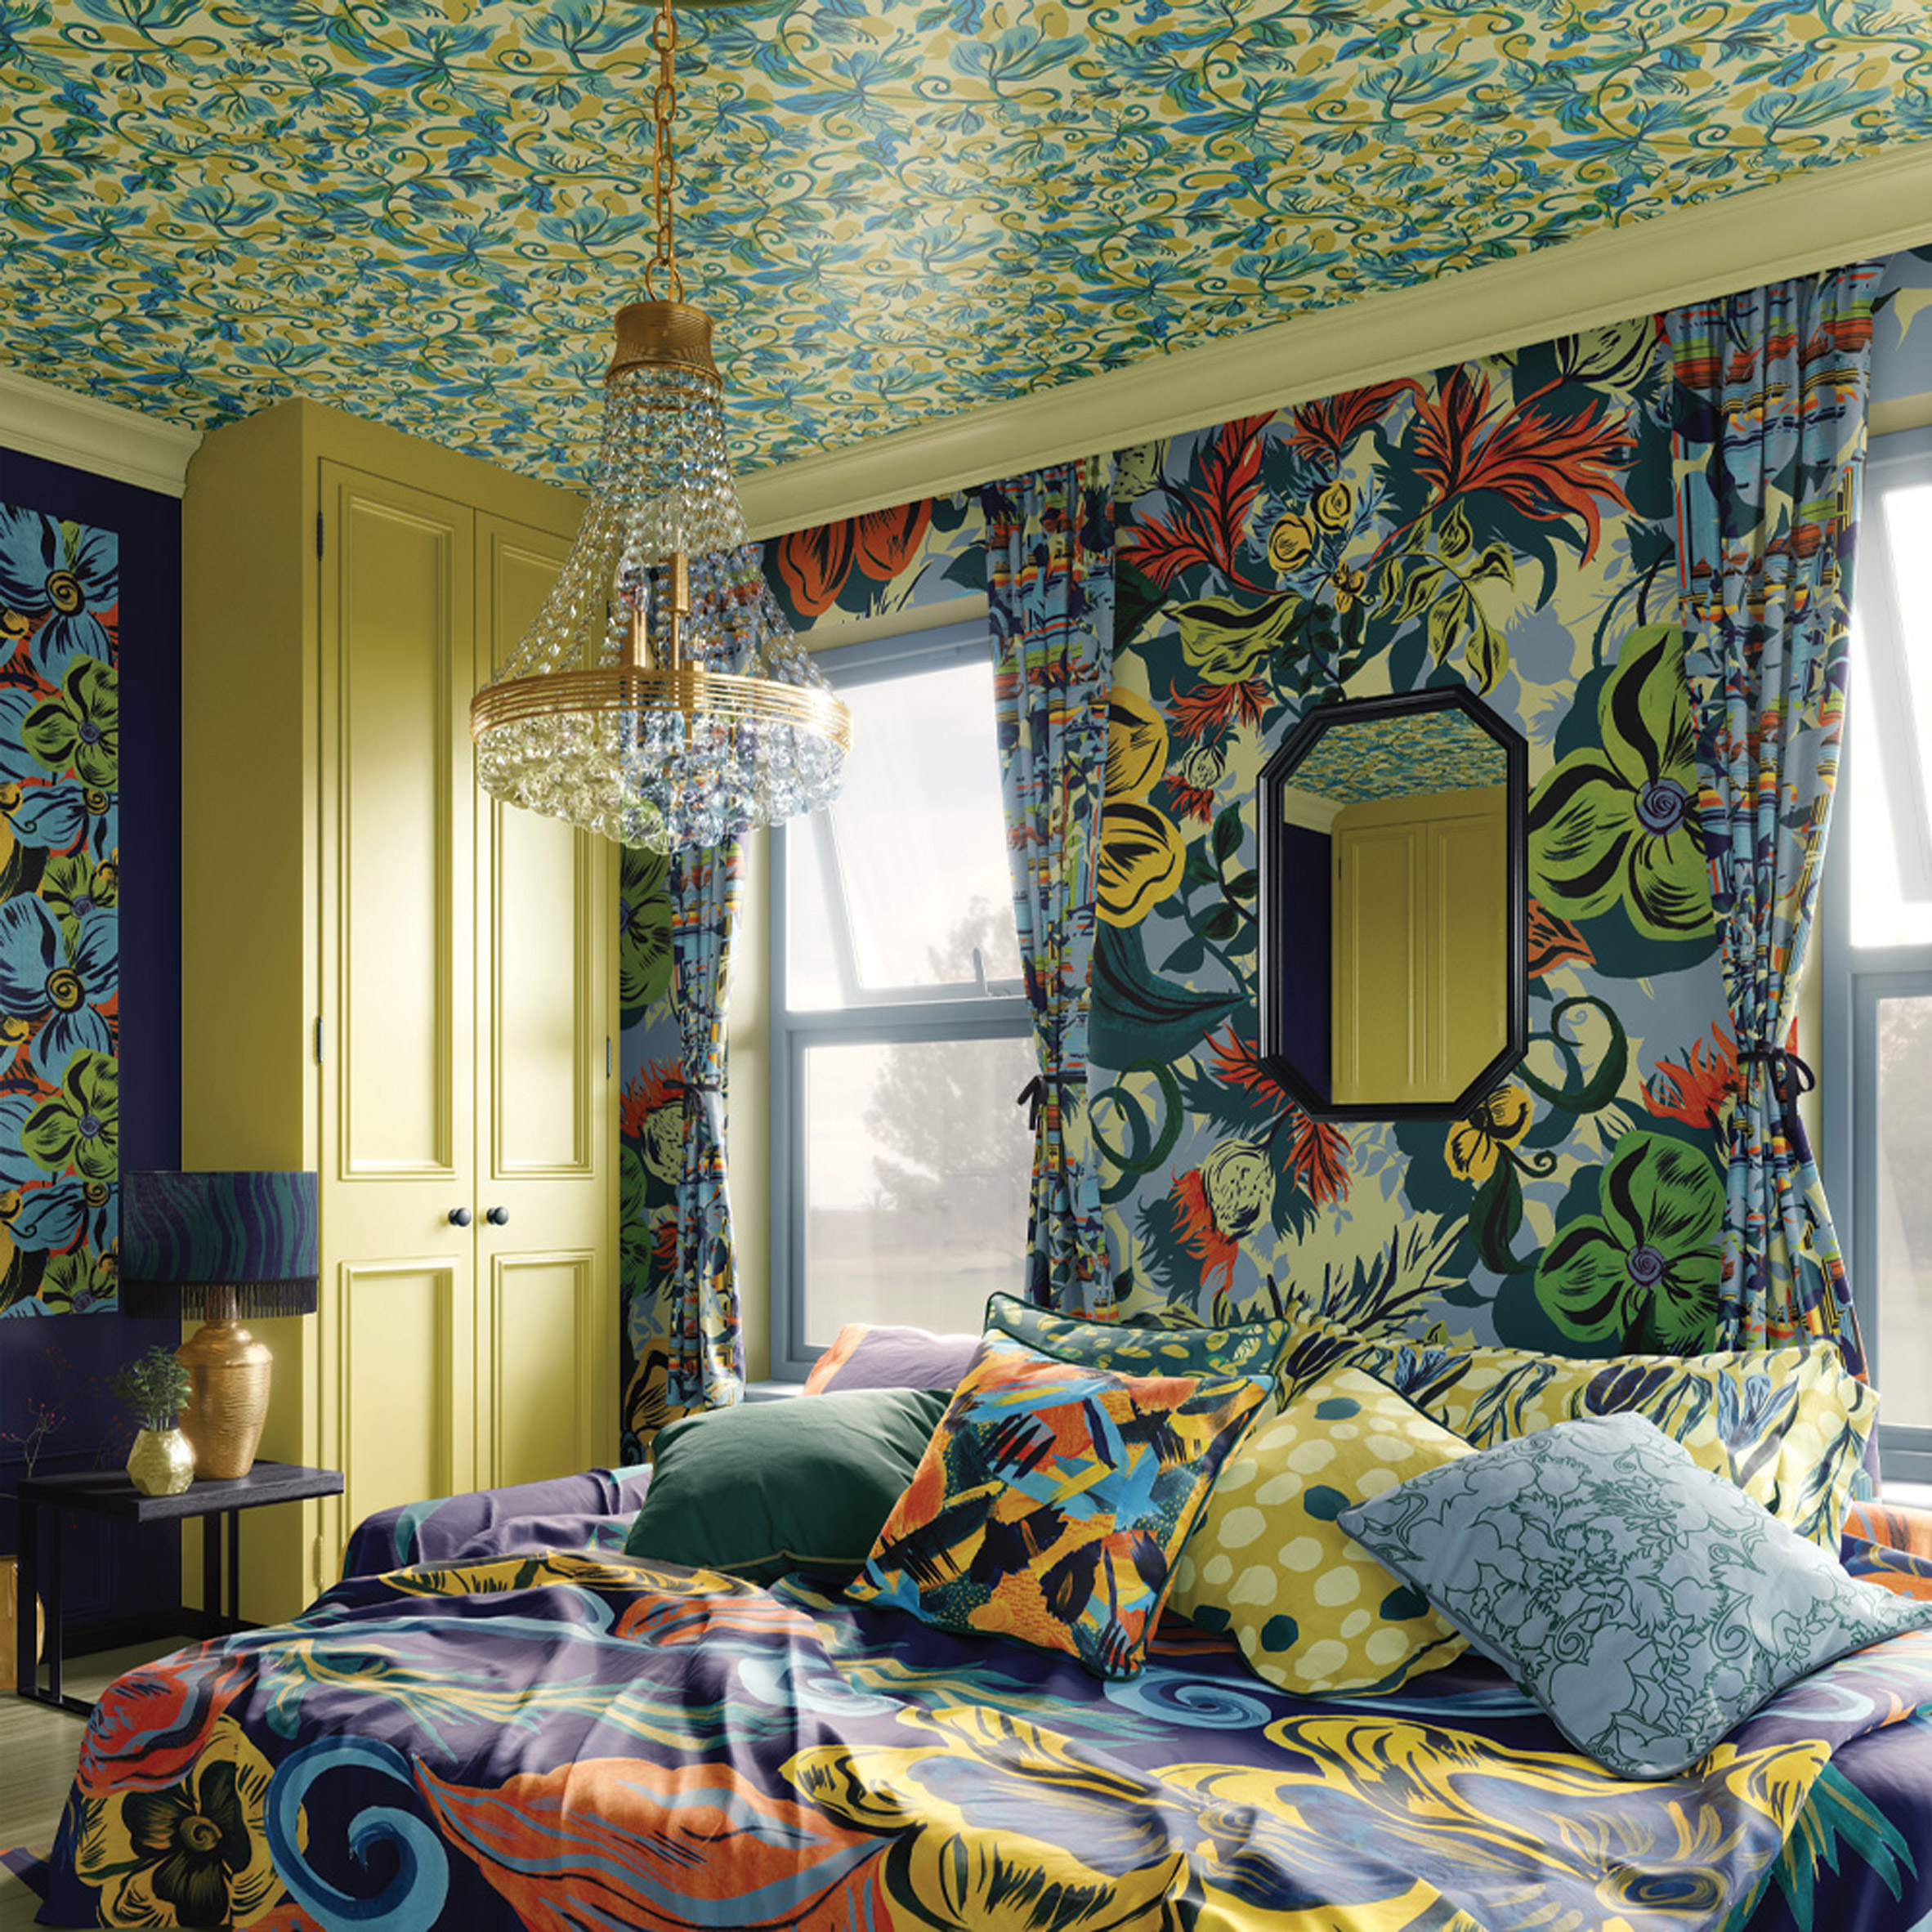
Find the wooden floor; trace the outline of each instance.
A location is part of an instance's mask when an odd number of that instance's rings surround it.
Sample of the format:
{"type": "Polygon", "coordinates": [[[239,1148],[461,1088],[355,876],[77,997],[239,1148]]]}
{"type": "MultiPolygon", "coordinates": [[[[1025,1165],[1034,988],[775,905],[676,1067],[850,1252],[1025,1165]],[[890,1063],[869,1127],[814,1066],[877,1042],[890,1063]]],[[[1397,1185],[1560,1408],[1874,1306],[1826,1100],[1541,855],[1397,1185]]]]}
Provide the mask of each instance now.
{"type": "MultiPolygon", "coordinates": [[[[85,1720],[68,1713],[27,1703],[10,1692],[0,1693],[0,1848],[25,1847],[43,1855],[50,1850],[85,1731],[85,1720]]],[[[63,1688],[74,1695],[92,1698],[111,1679],[126,1670],[178,1648],[181,1639],[172,1639],[68,1661],[63,1688]]],[[[10,1873],[0,1867],[0,1932],[14,1932],[32,1924],[39,1901],[10,1873]]]]}

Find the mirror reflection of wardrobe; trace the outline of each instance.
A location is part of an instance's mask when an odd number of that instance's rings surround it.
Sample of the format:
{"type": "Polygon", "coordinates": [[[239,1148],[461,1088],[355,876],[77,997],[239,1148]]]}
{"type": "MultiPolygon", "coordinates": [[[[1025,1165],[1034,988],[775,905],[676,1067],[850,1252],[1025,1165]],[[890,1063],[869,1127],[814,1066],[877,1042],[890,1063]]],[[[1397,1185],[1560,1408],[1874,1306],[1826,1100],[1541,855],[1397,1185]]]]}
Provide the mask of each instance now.
{"type": "Polygon", "coordinates": [[[1523,740],[1466,692],[1442,691],[1330,705],[1307,717],[1263,775],[1263,1050],[1313,1111],[1361,1116],[1462,1112],[1521,1055],[1525,1024],[1523,740]]]}

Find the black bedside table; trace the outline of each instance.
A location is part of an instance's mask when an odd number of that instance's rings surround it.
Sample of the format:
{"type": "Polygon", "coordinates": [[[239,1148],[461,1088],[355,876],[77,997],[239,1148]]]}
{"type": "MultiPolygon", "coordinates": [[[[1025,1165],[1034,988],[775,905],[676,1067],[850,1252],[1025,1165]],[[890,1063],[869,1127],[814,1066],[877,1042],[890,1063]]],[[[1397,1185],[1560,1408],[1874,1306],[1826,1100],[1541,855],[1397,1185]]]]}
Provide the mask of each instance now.
{"type": "Polygon", "coordinates": [[[62,1693],[61,1511],[80,1511],[147,1523],[221,1515],[226,1516],[226,1605],[220,1612],[214,1608],[222,1599],[221,1538],[212,1523],[203,1532],[203,1609],[195,1635],[217,1635],[245,1627],[239,1617],[239,1518],[244,1509],[342,1493],[345,1484],[341,1471],[257,1460],[248,1474],[235,1478],[198,1480],[177,1496],[144,1496],[123,1472],[83,1472],[20,1481],[17,1489],[19,1594],[26,1612],[19,1622],[17,1696],[86,1716],[93,1706],[62,1693]],[[47,1686],[43,1689],[34,1651],[34,1601],[41,1601],[46,1614],[47,1686]],[[39,1514],[44,1509],[50,1515],[44,1593],[39,1573],[39,1514]]]}

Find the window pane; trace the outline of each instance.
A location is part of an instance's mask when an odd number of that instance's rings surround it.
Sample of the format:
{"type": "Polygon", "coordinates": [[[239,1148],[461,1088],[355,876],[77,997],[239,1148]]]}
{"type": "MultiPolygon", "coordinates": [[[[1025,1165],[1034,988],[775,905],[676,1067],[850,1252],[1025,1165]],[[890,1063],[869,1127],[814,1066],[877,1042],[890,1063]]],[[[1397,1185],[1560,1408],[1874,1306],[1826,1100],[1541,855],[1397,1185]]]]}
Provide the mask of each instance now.
{"type": "Polygon", "coordinates": [[[788,916],[787,1004],[794,1009],[839,1008],[940,986],[976,987],[975,947],[987,980],[1014,982],[1020,977],[996,758],[991,657],[840,687],[853,713],[853,740],[841,796],[830,810],[796,823],[786,839],[788,916]]]}
{"type": "Polygon", "coordinates": [[[1894,1425],[1932,1425],[1932,995],[1880,1000],[1877,1030],[1879,1140],[1877,1175],[1876,1270],[1880,1317],[1879,1365],[1882,1420],[1894,1425]]]}
{"type": "Polygon", "coordinates": [[[1927,793],[1928,764],[1932,759],[1932,485],[1883,489],[1868,566],[1873,580],[1860,599],[1864,619],[1855,630],[1850,699],[1854,715],[1847,805],[1851,888],[1851,943],[1865,946],[1932,943],[1932,817],[1927,793]],[[1888,581],[1895,592],[1895,624],[1879,610],[1888,581]]]}
{"type": "Polygon", "coordinates": [[[1013,1102],[1036,1068],[1030,1038],[813,1046],[803,1052],[805,1341],[822,1348],[847,1321],[908,1323],[940,1330],[977,1331],[991,1291],[1021,1292],[1032,1142],[1026,1111],[1013,1102]]]}

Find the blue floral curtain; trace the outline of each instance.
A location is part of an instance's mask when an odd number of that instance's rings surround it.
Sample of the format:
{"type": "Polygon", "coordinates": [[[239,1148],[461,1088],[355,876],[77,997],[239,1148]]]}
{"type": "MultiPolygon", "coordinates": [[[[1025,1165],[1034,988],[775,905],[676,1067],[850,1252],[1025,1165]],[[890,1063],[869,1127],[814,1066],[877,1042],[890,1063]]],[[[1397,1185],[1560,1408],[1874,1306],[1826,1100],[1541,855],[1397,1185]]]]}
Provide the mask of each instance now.
{"type": "Polygon", "coordinates": [[[668,1290],[666,1406],[672,1409],[727,1406],[742,1395],[745,1369],[726,1167],[724,1019],[729,1003],[731,934],[741,874],[737,840],[672,853],[669,864],[673,1002],[682,1040],[682,1164],[677,1186],[675,1272],[668,1290]]]}
{"type": "Polygon", "coordinates": [[[1729,1345],[1759,1345],[1797,1335],[1836,1336],[1854,1371],[1863,1373],[1863,1351],[1836,1237],[1796,1102],[1811,1076],[1790,1050],[1799,970],[1814,904],[1842,729],[1854,537],[1864,449],[1872,296],[1881,268],[1870,263],[1685,306],[1665,317],[1676,382],[1674,449],[1682,615],[1688,639],[1685,668],[1697,714],[1700,814],[1739,1061],[1740,1089],[1728,1124],[1727,1204],[1720,1296],[1720,1337],[1729,1345]]]}
{"type": "Polygon", "coordinates": [[[986,556],[995,662],[997,734],[1019,941],[1040,1071],[1021,1098],[1031,1102],[1035,1143],[1031,1183],[1026,1295],[1034,1304],[1108,1318],[1116,1312],[1113,1277],[1101,1209],[1099,1172],[1087,1106],[1089,1011],[1094,932],[1098,819],[1102,802],[1113,646],[1114,566],[1111,476],[1101,462],[1067,464],[985,487],[986,556]]]}

